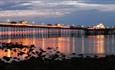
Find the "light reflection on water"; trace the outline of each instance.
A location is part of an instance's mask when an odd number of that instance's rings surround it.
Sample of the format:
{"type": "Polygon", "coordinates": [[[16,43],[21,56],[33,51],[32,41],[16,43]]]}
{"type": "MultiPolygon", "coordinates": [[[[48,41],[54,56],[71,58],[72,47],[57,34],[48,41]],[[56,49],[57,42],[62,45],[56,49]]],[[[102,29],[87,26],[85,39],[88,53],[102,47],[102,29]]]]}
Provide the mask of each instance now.
{"type": "MultiPolygon", "coordinates": [[[[66,54],[76,53],[77,54],[84,54],[88,55],[97,54],[99,55],[104,54],[115,54],[115,42],[114,44],[115,40],[115,36],[113,35],[105,35],[107,36],[101,35],[93,35],[91,36],[72,37],[51,37],[35,38],[37,37],[31,38],[19,38],[15,39],[17,38],[11,39],[1,39],[0,42],[15,42],[13,43],[17,42],[21,43],[21,42],[25,45],[29,45],[34,44],[36,47],[45,49],[49,47],[53,47],[54,48],[58,47],[58,50],[63,53],[66,54]]],[[[0,55],[0,57],[5,56],[5,55],[11,57],[9,56],[12,56],[7,54],[13,52],[13,56],[14,56],[17,54],[15,53],[11,50],[9,52],[9,49],[6,53],[4,50],[0,49],[0,53],[3,53],[1,54],[0,55]]]]}

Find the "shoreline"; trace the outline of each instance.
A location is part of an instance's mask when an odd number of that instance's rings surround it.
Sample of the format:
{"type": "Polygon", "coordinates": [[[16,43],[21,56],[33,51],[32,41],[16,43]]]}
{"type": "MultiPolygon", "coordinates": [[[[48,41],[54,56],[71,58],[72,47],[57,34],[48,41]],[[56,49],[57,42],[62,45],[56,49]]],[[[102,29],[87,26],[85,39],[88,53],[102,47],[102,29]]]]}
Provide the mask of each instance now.
{"type": "Polygon", "coordinates": [[[112,56],[103,57],[105,58],[88,58],[90,57],[84,58],[73,58],[69,59],[57,60],[51,60],[47,59],[43,60],[35,58],[34,57],[28,60],[18,62],[6,63],[0,62],[0,67],[6,70],[10,69],[17,70],[27,69],[30,70],[50,70],[48,69],[53,70],[63,70],[65,69],[70,70],[70,69],[74,70],[72,69],[76,70],[74,69],[81,70],[85,70],[89,69],[90,70],[90,69],[95,70],[109,70],[107,69],[112,70],[114,70],[115,68],[115,56],[111,55],[112,56]]]}
{"type": "MultiPolygon", "coordinates": [[[[28,51],[26,53],[20,50],[22,50],[24,48],[22,44],[20,45],[22,46],[18,52],[18,57],[11,57],[5,56],[3,57],[4,61],[1,59],[0,60],[0,66],[2,70],[20,70],[24,69],[31,70],[65,70],[63,69],[70,70],[72,69],[77,70],[103,70],[107,69],[111,70],[115,70],[115,55],[107,55],[104,57],[99,57],[96,55],[92,56],[94,57],[88,56],[84,57],[84,55],[83,54],[79,54],[79,57],[75,57],[73,56],[69,58],[66,58],[66,55],[65,55],[57,50],[59,48],[47,48],[47,50],[44,50],[40,48],[41,49],[36,49],[34,45],[27,46],[26,44],[26,48],[28,48],[28,51]],[[24,56],[23,55],[27,54],[28,55],[24,56]],[[23,56],[23,60],[22,57],[22,55],[23,56]]],[[[12,47],[8,48],[9,49],[10,49],[17,48],[15,47],[10,48],[12,47]]],[[[9,45],[12,45],[8,43],[6,43],[9,45]]],[[[75,55],[75,53],[72,54],[75,55]]],[[[14,43],[13,45],[15,45],[14,43]]]]}

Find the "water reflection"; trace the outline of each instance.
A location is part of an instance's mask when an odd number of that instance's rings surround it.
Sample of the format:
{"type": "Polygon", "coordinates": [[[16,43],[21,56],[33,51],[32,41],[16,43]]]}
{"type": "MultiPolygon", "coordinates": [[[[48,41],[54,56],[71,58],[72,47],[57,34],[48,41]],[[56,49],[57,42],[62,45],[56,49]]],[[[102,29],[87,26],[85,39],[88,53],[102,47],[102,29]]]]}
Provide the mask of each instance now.
{"type": "MultiPolygon", "coordinates": [[[[72,36],[73,37],[69,36],[63,37],[62,36],[52,37],[34,37],[14,38],[0,39],[0,42],[14,42],[14,43],[16,42],[23,43],[23,45],[29,45],[34,44],[37,48],[41,48],[45,49],[49,47],[53,47],[54,48],[58,47],[58,50],[63,53],[66,54],[76,53],[77,54],[87,54],[85,55],[92,54],[115,54],[115,42],[114,44],[115,40],[114,41],[115,37],[115,36],[111,35],[103,36],[105,35],[92,35],[94,36],[89,36],[85,37],[87,36],[76,37],[72,36]]],[[[0,57],[5,56],[5,55],[9,57],[17,55],[16,54],[16,52],[12,52],[12,50],[7,50],[7,52],[3,51],[5,50],[0,49],[0,52],[3,54],[0,54],[0,57]]]]}
{"type": "MultiPolygon", "coordinates": [[[[71,39],[68,37],[57,37],[55,38],[26,38],[12,39],[8,39],[0,40],[0,42],[9,42],[7,43],[11,42],[15,43],[16,42],[23,43],[23,45],[29,45],[34,44],[36,47],[45,49],[49,47],[54,47],[52,48],[58,47],[58,50],[64,53],[70,53],[70,48],[71,50],[70,45],[71,47],[70,42],[71,39]]],[[[73,44],[73,46],[74,46],[74,45],[73,44]]]]}
{"type": "Polygon", "coordinates": [[[105,53],[104,48],[104,41],[105,43],[104,37],[105,39],[104,35],[99,35],[95,36],[88,36],[89,41],[89,45],[90,49],[89,47],[90,51],[91,52],[94,54],[104,54],[105,53]]]}

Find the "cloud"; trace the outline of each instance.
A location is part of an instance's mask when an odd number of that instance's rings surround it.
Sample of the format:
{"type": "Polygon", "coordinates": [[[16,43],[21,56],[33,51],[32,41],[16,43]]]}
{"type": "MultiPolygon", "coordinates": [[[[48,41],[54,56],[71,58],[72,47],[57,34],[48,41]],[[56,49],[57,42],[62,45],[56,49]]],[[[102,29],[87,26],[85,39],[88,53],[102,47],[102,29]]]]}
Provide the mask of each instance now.
{"type": "Polygon", "coordinates": [[[22,0],[24,1],[20,0],[3,0],[5,1],[0,1],[0,17],[4,17],[17,16],[61,16],[65,15],[70,14],[75,11],[91,10],[95,10],[105,12],[105,11],[108,12],[108,11],[111,12],[115,11],[114,6],[115,8],[115,4],[107,3],[102,3],[104,2],[99,3],[98,1],[88,0],[22,0]]]}
{"type": "Polygon", "coordinates": [[[61,16],[65,14],[62,12],[54,12],[50,11],[52,12],[46,11],[43,12],[43,11],[29,10],[24,11],[26,10],[18,10],[12,11],[8,10],[10,11],[1,11],[0,13],[0,17],[11,17],[12,15],[12,17],[16,16],[20,17],[18,16],[26,16],[24,17],[33,16],[61,16]]]}
{"type": "Polygon", "coordinates": [[[94,9],[98,11],[115,11],[114,6],[115,8],[115,4],[93,4],[89,3],[91,4],[87,3],[76,3],[76,7],[78,7],[82,9],[83,10],[90,10],[94,9]]]}

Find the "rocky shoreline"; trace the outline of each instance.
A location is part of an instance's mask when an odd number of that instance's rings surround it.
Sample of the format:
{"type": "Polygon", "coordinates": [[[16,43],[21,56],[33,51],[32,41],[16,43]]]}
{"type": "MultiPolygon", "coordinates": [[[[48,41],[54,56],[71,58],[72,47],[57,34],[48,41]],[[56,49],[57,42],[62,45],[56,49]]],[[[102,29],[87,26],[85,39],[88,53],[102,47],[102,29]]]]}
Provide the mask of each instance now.
{"type": "Polygon", "coordinates": [[[7,63],[3,63],[5,62],[0,61],[0,68],[3,70],[10,70],[8,69],[15,70],[25,70],[23,69],[32,70],[65,70],[63,69],[70,70],[115,70],[115,65],[114,67],[115,63],[115,56],[111,55],[103,58],[73,58],[69,59],[57,60],[46,59],[42,60],[43,59],[35,58],[33,57],[28,60],[17,62],[7,63]]]}
{"type": "MultiPolygon", "coordinates": [[[[55,49],[53,48],[47,48],[46,50],[40,49],[42,48],[36,49],[34,45],[26,46],[26,47],[22,45],[22,48],[17,48],[21,51],[18,51],[17,55],[19,57],[12,57],[4,56],[4,57],[0,59],[0,68],[3,70],[26,70],[24,69],[31,70],[65,70],[63,69],[70,70],[115,70],[115,55],[109,55],[104,57],[100,57],[96,56],[92,57],[88,56],[84,58],[83,55],[84,54],[79,54],[79,57],[75,57],[67,58],[66,55],[63,54],[58,51],[56,47],[55,49]],[[27,52],[22,52],[25,51],[24,48],[28,49],[27,52]],[[24,49],[23,50],[23,51],[20,50],[24,49]]],[[[5,47],[1,49],[8,49],[13,50],[16,52],[18,50],[14,50],[14,48],[16,47],[11,48],[7,48],[5,47]]],[[[72,54],[75,55],[75,53],[72,54]]]]}

